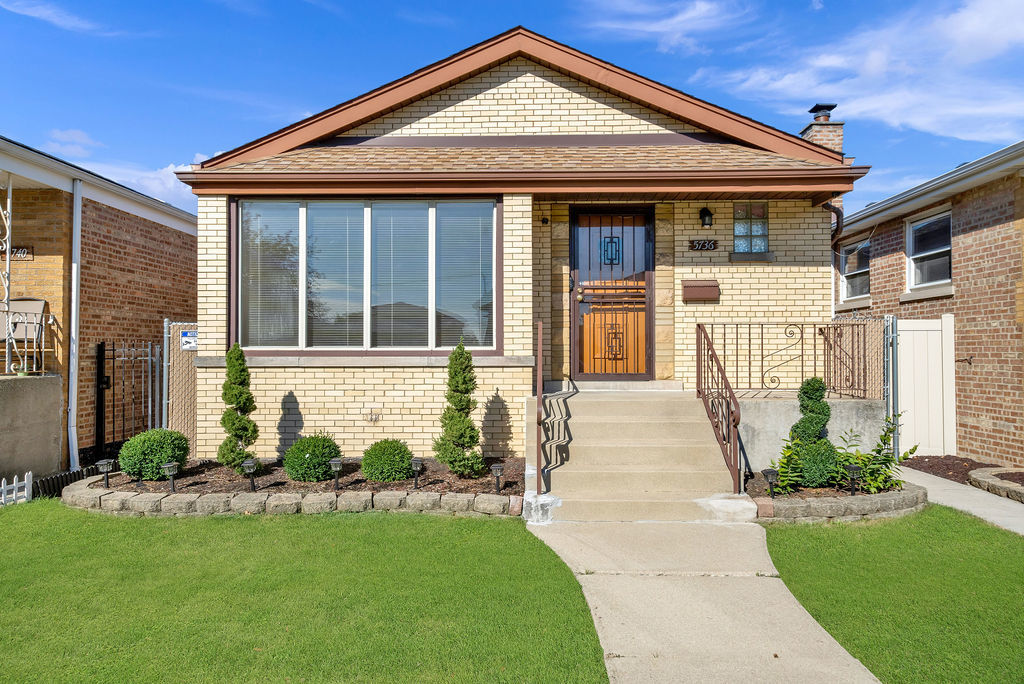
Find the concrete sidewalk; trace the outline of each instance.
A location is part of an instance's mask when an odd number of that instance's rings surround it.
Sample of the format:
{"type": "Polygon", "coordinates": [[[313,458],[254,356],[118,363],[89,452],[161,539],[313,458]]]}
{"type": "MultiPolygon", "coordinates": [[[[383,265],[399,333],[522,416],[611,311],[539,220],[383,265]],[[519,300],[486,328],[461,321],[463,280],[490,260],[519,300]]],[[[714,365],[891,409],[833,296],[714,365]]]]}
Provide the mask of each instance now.
{"type": "Polygon", "coordinates": [[[976,516],[1005,529],[1024,536],[1024,504],[991,493],[970,485],[962,484],[907,467],[900,469],[900,479],[922,486],[927,489],[929,502],[948,506],[976,516]]]}
{"type": "Polygon", "coordinates": [[[529,525],[530,530],[557,552],[578,577],[593,615],[611,682],[876,682],[876,678],[813,620],[782,583],[767,551],[764,528],[754,523],[643,522],[557,522],[550,525],[529,525]]]}

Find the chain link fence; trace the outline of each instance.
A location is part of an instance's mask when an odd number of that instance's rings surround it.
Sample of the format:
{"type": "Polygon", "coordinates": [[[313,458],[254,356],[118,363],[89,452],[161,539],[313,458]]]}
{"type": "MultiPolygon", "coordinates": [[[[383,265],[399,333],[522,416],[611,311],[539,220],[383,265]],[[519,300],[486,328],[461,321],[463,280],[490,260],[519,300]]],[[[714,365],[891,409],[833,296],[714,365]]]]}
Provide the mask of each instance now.
{"type": "Polygon", "coordinates": [[[188,438],[191,459],[197,458],[196,441],[196,375],[195,360],[198,344],[198,328],[196,322],[174,322],[164,319],[164,340],[165,356],[164,369],[163,424],[166,428],[180,432],[188,438]]]}

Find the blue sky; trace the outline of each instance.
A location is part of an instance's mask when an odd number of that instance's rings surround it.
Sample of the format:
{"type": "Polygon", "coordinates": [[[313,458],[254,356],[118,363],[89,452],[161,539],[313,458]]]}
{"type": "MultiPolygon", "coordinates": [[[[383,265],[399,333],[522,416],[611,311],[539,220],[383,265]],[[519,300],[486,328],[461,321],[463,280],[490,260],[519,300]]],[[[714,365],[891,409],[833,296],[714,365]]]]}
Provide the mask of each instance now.
{"type": "Polygon", "coordinates": [[[847,213],[1024,138],[1024,2],[1009,0],[842,1],[838,0],[596,0],[492,2],[347,2],[343,0],[184,0],[177,2],[50,0],[0,0],[0,37],[9,67],[3,76],[0,133],[62,157],[182,207],[195,210],[191,192],[172,177],[174,168],[231,148],[348,99],[519,24],[634,71],[795,134],[809,119],[806,109],[815,102],[839,102],[834,118],[846,121],[846,153],[874,169],[846,199],[847,213]]]}

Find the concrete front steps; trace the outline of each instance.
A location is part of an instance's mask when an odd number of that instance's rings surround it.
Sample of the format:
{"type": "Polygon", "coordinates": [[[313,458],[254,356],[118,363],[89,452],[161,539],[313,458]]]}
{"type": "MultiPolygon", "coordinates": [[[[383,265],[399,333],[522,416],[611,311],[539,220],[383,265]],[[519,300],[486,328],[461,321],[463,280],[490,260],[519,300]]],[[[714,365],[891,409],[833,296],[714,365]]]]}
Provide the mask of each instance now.
{"type": "MultiPolygon", "coordinates": [[[[559,393],[545,396],[546,414],[543,441],[545,469],[550,493],[560,501],[552,510],[553,520],[586,521],[685,521],[736,519],[732,513],[723,515],[716,504],[732,492],[732,481],[702,403],[691,394],[680,391],[585,391],[576,393],[559,393]]],[[[534,462],[536,433],[532,419],[535,415],[535,404],[532,400],[527,407],[526,443],[528,465],[534,462]]],[[[536,486],[533,476],[527,478],[528,492],[536,486]]]]}

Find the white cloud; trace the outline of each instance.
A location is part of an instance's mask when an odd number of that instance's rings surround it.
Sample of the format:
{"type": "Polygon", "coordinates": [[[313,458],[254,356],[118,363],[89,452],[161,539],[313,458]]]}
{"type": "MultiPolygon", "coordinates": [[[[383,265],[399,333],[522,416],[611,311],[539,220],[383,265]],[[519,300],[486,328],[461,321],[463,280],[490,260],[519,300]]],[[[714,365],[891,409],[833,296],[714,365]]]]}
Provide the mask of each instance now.
{"type": "MultiPolygon", "coordinates": [[[[190,188],[177,179],[174,172],[191,170],[189,164],[169,164],[163,167],[154,169],[146,168],[135,164],[122,162],[88,162],[82,165],[89,170],[143,193],[193,213],[197,211],[197,201],[190,188]]],[[[205,159],[206,155],[197,153],[193,158],[196,163],[205,159]]]]}
{"type": "Polygon", "coordinates": [[[991,143],[1008,143],[1024,137],[1024,89],[1019,78],[1019,64],[1010,64],[1012,53],[1024,47],[1024,3],[998,0],[965,0],[949,13],[937,13],[930,3],[896,16],[878,17],[877,24],[848,34],[843,38],[806,49],[794,48],[784,61],[731,70],[702,70],[694,79],[728,88],[735,93],[772,103],[781,113],[798,113],[816,101],[836,101],[842,106],[837,114],[850,119],[873,119],[897,128],[907,128],[947,137],[991,143]]]}
{"type": "Polygon", "coordinates": [[[129,35],[127,32],[112,30],[98,23],[70,12],[55,4],[39,0],[0,0],[0,8],[13,13],[34,18],[43,21],[63,30],[109,37],[129,35]]]}
{"type": "Polygon", "coordinates": [[[811,9],[816,11],[824,9],[824,0],[811,0],[811,9]]]}
{"type": "Polygon", "coordinates": [[[47,152],[56,156],[72,159],[81,159],[90,156],[95,149],[103,146],[103,144],[91,138],[86,132],[79,129],[54,129],[49,132],[48,141],[42,145],[42,149],[47,152]]]}
{"type": "Polygon", "coordinates": [[[656,41],[660,50],[669,51],[680,49],[689,52],[704,51],[699,38],[729,27],[734,28],[748,19],[750,15],[750,9],[736,0],[691,0],[668,2],[652,2],[644,0],[585,0],[584,7],[587,26],[611,38],[628,39],[648,39],[656,41]]]}

